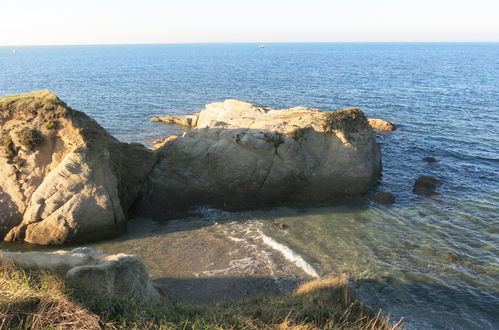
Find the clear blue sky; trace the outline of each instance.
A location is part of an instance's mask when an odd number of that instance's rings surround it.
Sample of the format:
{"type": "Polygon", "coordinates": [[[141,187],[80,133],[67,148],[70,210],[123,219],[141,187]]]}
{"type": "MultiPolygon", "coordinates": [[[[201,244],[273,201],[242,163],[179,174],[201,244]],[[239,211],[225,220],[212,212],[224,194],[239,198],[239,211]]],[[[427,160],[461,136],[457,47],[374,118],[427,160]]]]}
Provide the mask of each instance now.
{"type": "Polygon", "coordinates": [[[360,41],[499,41],[499,0],[298,0],[97,0],[1,0],[0,5],[0,45],[104,44],[125,43],[180,43],[203,42],[279,42],[360,41]]]}

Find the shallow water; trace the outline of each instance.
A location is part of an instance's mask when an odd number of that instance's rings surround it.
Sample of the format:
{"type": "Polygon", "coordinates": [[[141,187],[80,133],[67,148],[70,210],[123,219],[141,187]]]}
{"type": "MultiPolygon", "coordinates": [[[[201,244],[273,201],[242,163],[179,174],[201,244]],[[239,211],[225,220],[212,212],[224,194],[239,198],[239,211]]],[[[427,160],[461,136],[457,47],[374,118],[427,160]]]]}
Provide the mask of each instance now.
{"type": "MultiPolygon", "coordinates": [[[[235,98],[279,108],[303,105],[330,110],[350,106],[360,106],[369,117],[380,117],[396,123],[401,130],[378,136],[383,156],[383,178],[372,192],[391,191],[397,198],[391,207],[381,207],[371,202],[369,195],[338,205],[308,208],[292,207],[232,213],[209,211],[200,217],[210,221],[217,217],[218,225],[211,225],[213,232],[269,247],[262,238],[264,234],[295,252],[289,263],[294,264],[300,257],[321,276],[348,274],[360,298],[374,308],[382,308],[396,317],[405,316],[412,328],[495,328],[499,327],[499,113],[499,44],[268,44],[264,50],[252,44],[219,45],[84,46],[78,47],[19,47],[15,56],[8,48],[0,47],[0,96],[48,88],[55,92],[72,107],[82,110],[98,120],[109,132],[122,140],[149,143],[150,139],[179,132],[178,128],[146,121],[151,115],[188,114],[200,110],[205,103],[235,98]],[[435,198],[425,198],[412,194],[412,185],[417,177],[424,174],[435,176],[444,182],[435,198]],[[430,164],[421,160],[427,156],[437,157],[438,163],[430,164]],[[278,230],[273,225],[274,221],[286,224],[286,229],[278,230]]],[[[156,235],[153,241],[145,235],[140,239],[113,243],[104,249],[137,253],[144,256],[154,273],[161,274],[161,259],[146,258],[155,251],[168,252],[162,235],[156,235]]]]}

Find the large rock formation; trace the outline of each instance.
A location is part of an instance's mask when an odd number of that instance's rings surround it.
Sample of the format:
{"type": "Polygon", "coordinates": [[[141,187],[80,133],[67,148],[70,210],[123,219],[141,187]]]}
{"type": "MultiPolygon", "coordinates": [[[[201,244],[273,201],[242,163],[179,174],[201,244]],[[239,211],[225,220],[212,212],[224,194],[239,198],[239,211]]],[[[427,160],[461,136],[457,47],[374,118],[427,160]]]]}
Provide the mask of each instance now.
{"type": "Polygon", "coordinates": [[[70,242],[95,240],[118,235],[124,231],[129,210],[155,161],[155,155],[140,144],[127,144],[117,141],[92,119],[80,112],[70,108],[48,90],[33,93],[0,98],[0,237],[10,241],[19,240],[39,244],[60,244],[70,242]]]}
{"type": "Polygon", "coordinates": [[[80,287],[98,291],[104,294],[126,296],[141,300],[147,303],[159,302],[160,295],[151,282],[144,264],[137,256],[121,254],[113,255],[107,255],[89,248],[78,248],[70,251],[42,252],[14,252],[0,251],[0,263],[9,263],[25,269],[49,271],[64,276],[69,281],[80,287]]]}
{"type": "Polygon", "coordinates": [[[363,193],[378,180],[381,169],[380,151],[371,128],[361,110],[353,108],[330,112],[307,108],[275,110],[235,100],[209,104],[200,113],[184,117],[173,117],[160,119],[194,128],[182,137],[173,136],[164,140],[162,145],[155,153],[139,144],[120,143],[93,120],[81,112],[73,110],[48,90],[29,94],[0,98],[0,238],[10,241],[19,240],[39,244],[58,244],[102,239],[120,234],[124,231],[129,211],[133,204],[137,212],[157,218],[167,218],[201,204],[236,209],[281,202],[324,201],[339,195],[363,193]]]}
{"type": "Polygon", "coordinates": [[[157,218],[168,217],[174,211],[183,210],[193,205],[205,204],[228,208],[240,208],[278,202],[309,201],[324,201],[339,195],[364,193],[377,181],[381,170],[380,151],[371,128],[360,109],[353,108],[330,112],[301,107],[282,110],[275,110],[235,100],[226,100],[225,102],[208,104],[200,113],[189,116],[187,121],[180,117],[161,117],[156,120],[189,125],[194,128],[181,137],[172,139],[158,150],[158,162],[150,174],[140,205],[140,211],[157,218]]]}

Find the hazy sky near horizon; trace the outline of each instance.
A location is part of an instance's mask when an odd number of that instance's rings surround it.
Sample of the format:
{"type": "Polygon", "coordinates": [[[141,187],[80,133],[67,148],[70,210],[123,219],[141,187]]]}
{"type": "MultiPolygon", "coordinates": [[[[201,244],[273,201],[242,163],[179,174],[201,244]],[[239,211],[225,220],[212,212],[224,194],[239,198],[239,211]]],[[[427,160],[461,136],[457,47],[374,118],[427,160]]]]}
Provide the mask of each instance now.
{"type": "Polygon", "coordinates": [[[119,43],[185,43],[208,42],[302,42],[368,41],[499,41],[499,0],[348,0],[253,0],[249,1],[225,0],[162,0],[44,0],[0,0],[0,45],[112,44],[119,43]]]}

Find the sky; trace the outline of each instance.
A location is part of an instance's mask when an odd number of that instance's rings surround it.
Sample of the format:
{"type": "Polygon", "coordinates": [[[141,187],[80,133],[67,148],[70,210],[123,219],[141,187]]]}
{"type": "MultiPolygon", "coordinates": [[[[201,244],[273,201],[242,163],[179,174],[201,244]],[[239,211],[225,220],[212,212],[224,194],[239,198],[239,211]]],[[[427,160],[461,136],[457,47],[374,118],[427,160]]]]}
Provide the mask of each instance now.
{"type": "Polygon", "coordinates": [[[298,0],[77,0],[0,0],[0,45],[114,44],[147,43],[264,42],[370,42],[466,41],[476,42],[485,41],[499,42],[499,0],[298,0]]]}

